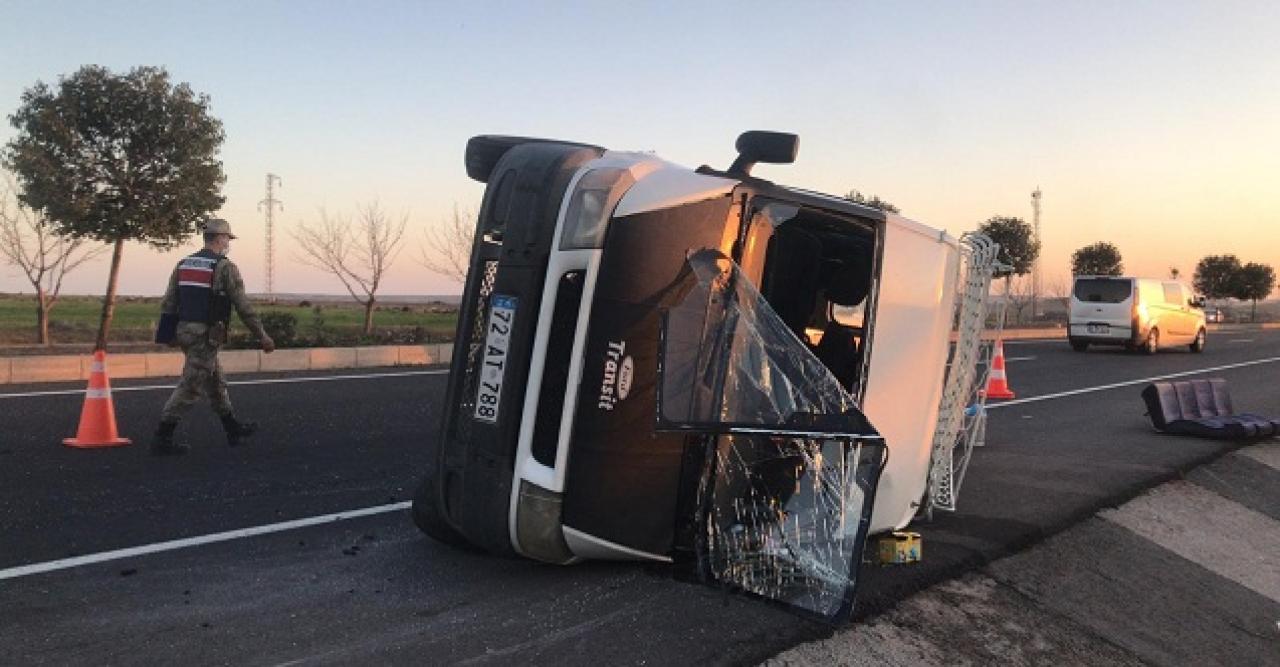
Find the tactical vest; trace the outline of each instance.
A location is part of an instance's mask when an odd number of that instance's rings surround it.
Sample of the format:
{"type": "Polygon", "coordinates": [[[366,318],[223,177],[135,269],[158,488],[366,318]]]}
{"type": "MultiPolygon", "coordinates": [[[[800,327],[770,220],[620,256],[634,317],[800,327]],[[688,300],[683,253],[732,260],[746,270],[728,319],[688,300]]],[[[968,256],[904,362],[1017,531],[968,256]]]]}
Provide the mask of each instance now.
{"type": "Polygon", "coordinates": [[[181,260],[178,265],[178,321],[211,324],[226,320],[230,312],[223,314],[224,308],[216,307],[214,285],[215,269],[223,257],[206,249],[202,250],[181,260]]]}

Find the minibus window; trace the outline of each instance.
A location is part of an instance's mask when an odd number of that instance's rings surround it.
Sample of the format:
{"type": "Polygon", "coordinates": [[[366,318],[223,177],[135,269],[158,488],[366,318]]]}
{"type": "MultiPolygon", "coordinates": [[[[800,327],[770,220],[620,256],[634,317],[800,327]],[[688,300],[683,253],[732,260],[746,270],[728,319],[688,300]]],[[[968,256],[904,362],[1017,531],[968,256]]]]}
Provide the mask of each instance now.
{"type": "Polygon", "coordinates": [[[1133,290],[1131,280],[1096,278],[1089,279],[1077,279],[1074,290],[1074,295],[1076,299],[1083,302],[1100,303],[1121,303],[1127,300],[1131,295],[1133,290]]]}

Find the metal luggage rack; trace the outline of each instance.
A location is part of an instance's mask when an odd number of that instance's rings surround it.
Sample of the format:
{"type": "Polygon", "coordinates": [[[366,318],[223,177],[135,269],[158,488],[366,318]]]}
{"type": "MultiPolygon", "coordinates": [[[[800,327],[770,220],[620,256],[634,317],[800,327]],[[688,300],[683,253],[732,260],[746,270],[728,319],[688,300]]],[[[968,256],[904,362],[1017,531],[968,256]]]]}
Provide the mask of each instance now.
{"type": "Polygon", "coordinates": [[[1004,298],[997,300],[990,299],[991,282],[997,271],[1008,268],[997,259],[999,245],[986,235],[966,232],[960,239],[961,259],[958,269],[953,338],[946,371],[944,389],[933,440],[928,485],[920,513],[930,519],[934,509],[955,511],[959,492],[974,448],[983,445],[986,425],[985,392],[996,341],[1000,339],[1004,325],[1009,285],[1006,280],[1004,298]]]}

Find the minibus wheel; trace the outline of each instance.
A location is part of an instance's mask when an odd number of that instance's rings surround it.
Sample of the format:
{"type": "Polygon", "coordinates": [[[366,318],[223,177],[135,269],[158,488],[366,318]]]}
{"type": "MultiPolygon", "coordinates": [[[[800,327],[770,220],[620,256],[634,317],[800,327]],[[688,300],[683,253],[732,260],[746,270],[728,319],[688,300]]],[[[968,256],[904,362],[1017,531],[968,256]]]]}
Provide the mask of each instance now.
{"type": "Polygon", "coordinates": [[[1159,348],[1159,332],[1157,328],[1152,328],[1147,337],[1143,347],[1143,352],[1149,355],[1155,355],[1159,348]]]}
{"type": "Polygon", "coordinates": [[[1077,352],[1086,352],[1089,346],[1089,343],[1084,341],[1070,340],[1070,345],[1073,350],[1077,352]]]}
{"type": "Polygon", "coordinates": [[[1204,328],[1200,328],[1194,341],[1189,345],[1191,352],[1196,353],[1200,353],[1204,350],[1206,342],[1206,332],[1204,328]]]}
{"type": "Polygon", "coordinates": [[[425,534],[438,541],[457,547],[476,549],[469,541],[449,524],[442,514],[438,505],[438,496],[435,489],[434,476],[429,474],[423,479],[414,496],[411,512],[414,523],[425,534]]]}

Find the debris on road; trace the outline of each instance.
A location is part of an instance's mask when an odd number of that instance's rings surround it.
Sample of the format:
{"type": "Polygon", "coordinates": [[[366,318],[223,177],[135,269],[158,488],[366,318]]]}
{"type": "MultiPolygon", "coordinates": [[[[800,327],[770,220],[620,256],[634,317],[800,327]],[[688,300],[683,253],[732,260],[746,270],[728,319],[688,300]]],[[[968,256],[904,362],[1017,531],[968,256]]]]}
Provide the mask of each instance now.
{"type": "Polygon", "coordinates": [[[1235,413],[1226,380],[1221,378],[1152,383],[1143,389],[1141,395],[1146,404],[1153,427],[1159,431],[1172,434],[1227,440],[1252,440],[1268,438],[1280,434],[1280,419],[1245,413],[1235,413]]]}

